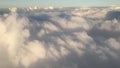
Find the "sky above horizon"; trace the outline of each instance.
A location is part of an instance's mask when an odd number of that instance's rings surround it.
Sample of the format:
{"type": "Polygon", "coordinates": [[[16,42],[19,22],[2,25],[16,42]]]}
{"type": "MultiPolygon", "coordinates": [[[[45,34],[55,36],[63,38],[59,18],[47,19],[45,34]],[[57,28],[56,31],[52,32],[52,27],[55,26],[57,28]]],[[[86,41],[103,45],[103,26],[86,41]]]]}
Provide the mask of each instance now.
{"type": "Polygon", "coordinates": [[[23,7],[36,6],[43,7],[50,6],[61,7],[59,6],[66,7],[73,7],[73,6],[77,7],[84,6],[107,6],[116,5],[120,6],[120,0],[0,0],[0,8],[16,7],[23,7]]]}

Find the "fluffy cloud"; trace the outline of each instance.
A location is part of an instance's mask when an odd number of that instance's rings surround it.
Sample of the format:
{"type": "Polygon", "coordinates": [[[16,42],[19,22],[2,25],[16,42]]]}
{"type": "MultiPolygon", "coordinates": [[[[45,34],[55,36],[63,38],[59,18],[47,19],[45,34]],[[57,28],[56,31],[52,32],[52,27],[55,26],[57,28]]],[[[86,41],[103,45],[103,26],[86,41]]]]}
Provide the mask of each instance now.
{"type": "Polygon", "coordinates": [[[45,10],[20,12],[21,10],[17,12],[13,12],[6,14],[0,16],[0,67],[5,68],[57,68],[81,68],[79,67],[86,68],[114,68],[112,67],[118,68],[120,67],[119,63],[120,53],[119,54],[120,48],[120,37],[119,39],[120,33],[120,23],[118,19],[119,18],[114,17],[114,19],[108,20],[106,17],[110,16],[115,13],[115,12],[111,14],[107,11],[111,11],[115,9],[111,8],[107,7],[109,8],[92,8],[86,9],[78,8],[77,10],[69,8],[70,9],[65,9],[45,10]]]}

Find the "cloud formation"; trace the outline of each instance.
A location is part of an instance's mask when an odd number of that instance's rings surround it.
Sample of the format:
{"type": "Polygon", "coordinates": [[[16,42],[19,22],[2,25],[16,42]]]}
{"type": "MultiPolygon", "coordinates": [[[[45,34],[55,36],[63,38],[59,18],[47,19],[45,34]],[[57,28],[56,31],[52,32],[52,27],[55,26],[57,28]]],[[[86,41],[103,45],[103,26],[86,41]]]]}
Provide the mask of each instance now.
{"type": "Polygon", "coordinates": [[[71,8],[64,9],[64,8],[60,9],[46,10],[42,10],[30,11],[18,10],[15,14],[15,12],[8,13],[6,14],[0,15],[0,67],[5,68],[118,68],[120,67],[119,62],[120,64],[120,52],[119,54],[120,48],[120,37],[119,39],[120,33],[120,23],[118,17],[119,16],[111,17],[113,19],[108,19],[106,18],[116,14],[116,12],[111,13],[111,11],[116,10],[119,14],[119,11],[110,7],[106,7],[108,8],[73,8],[75,9],[71,8]]]}

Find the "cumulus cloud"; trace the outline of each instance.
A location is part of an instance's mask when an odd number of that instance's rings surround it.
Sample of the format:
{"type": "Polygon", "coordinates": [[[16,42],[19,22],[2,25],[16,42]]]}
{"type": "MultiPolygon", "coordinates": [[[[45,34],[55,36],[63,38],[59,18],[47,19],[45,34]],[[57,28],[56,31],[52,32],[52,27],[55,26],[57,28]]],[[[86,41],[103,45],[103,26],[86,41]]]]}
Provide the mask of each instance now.
{"type": "Polygon", "coordinates": [[[118,68],[120,67],[119,62],[120,64],[120,52],[119,54],[120,48],[120,36],[120,23],[118,19],[118,16],[115,16],[114,19],[106,19],[110,16],[113,16],[114,14],[119,13],[117,9],[114,10],[118,12],[114,12],[110,13],[115,9],[108,7],[106,8],[92,8],[86,9],[78,8],[77,10],[72,8],[63,9],[44,10],[30,11],[26,11],[26,13],[23,9],[21,13],[20,11],[22,10],[17,10],[17,12],[5,13],[7,14],[0,15],[0,67],[5,68],[114,68],[118,68]]]}

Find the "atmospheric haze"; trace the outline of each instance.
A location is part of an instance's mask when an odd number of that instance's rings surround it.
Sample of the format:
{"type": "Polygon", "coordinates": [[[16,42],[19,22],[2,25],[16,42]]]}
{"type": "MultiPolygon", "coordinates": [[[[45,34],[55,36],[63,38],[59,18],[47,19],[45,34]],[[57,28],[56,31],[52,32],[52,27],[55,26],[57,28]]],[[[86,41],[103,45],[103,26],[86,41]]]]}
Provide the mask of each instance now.
{"type": "Polygon", "coordinates": [[[37,9],[33,10],[25,9],[19,9],[13,8],[15,9],[7,13],[1,13],[0,16],[0,67],[3,68],[120,68],[120,7],[114,6],[116,7],[94,7],[74,8],[62,8],[42,9],[37,9]]]}

